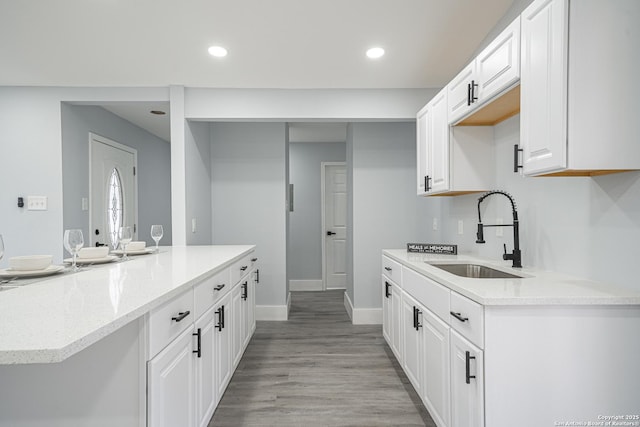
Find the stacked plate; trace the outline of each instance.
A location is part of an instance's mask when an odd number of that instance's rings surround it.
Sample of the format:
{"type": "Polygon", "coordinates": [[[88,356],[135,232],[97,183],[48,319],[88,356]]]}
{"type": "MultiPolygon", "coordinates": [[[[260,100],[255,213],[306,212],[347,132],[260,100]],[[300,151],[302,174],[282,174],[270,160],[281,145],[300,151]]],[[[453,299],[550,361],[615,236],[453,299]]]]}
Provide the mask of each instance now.
{"type": "Polygon", "coordinates": [[[32,255],[28,256],[20,256],[9,258],[9,269],[0,269],[0,278],[5,278],[9,277],[14,278],[33,277],[48,276],[60,272],[64,270],[64,266],[51,265],[53,256],[49,255],[32,255]]]}

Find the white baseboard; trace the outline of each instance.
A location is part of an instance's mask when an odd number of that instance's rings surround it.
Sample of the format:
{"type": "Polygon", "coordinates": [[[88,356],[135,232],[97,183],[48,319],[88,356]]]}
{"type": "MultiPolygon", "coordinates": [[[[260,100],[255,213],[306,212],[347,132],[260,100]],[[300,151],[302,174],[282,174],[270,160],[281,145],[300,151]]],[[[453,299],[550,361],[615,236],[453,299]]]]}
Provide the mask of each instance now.
{"type": "Polygon", "coordinates": [[[378,324],[382,324],[382,308],[355,308],[352,303],[349,297],[347,291],[344,294],[344,302],[345,308],[351,320],[353,325],[378,324]]]}
{"type": "Polygon", "coordinates": [[[288,320],[288,314],[290,303],[288,300],[287,305],[276,306],[258,305],[256,307],[256,320],[273,321],[284,321],[288,320]]]}
{"type": "Polygon", "coordinates": [[[323,285],[322,280],[289,280],[289,291],[323,291],[323,285]]]}

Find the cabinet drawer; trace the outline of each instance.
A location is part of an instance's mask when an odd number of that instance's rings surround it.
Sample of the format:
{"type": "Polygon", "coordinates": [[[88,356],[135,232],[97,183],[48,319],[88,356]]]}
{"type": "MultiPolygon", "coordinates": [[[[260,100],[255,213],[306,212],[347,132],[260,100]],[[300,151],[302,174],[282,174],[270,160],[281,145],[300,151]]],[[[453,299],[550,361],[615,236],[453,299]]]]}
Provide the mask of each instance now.
{"type": "Polygon", "coordinates": [[[247,255],[241,259],[232,264],[231,268],[231,285],[235,285],[239,281],[252,270],[252,266],[255,261],[252,261],[255,257],[253,253],[247,255]]]}
{"type": "Polygon", "coordinates": [[[149,319],[149,331],[150,357],[153,357],[174,339],[182,332],[192,325],[195,319],[194,312],[193,287],[176,297],[150,312],[149,319]]]}
{"type": "Polygon", "coordinates": [[[449,322],[450,289],[449,289],[406,267],[402,267],[403,289],[417,300],[421,304],[434,313],[446,322],[449,322]]]}
{"type": "Polygon", "coordinates": [[[453,328],[470,341],[481,348],[484,348],[484,320],[483,307],[479,304],[455,292],[451,292],[450,310],[449,323],[453,328]]]}
{"type": "Polygon", "coordinates": [[[227,268],[222,271],[198,284],[194,288],[194,306],[195,314],[194,319],[198,319],[203,314],[211,307],[215,304],[215,302],[229,291],[231,287],[230,272],[230,268],[227,268]]]}
{"type": "Polygon", "coordinates": [[[401,264],[385,256],[382,256],[382,267],[381,271],[383,275],[384,275],[400,286],[402,286],[402,268],[401,264]]]}

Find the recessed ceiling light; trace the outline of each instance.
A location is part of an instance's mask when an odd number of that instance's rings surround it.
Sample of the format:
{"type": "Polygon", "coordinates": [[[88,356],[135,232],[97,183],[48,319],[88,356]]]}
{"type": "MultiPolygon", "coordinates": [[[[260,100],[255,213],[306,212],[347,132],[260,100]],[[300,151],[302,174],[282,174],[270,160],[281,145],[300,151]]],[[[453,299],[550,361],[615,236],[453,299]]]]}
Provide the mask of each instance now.
{"type": "Polygon", "coordinates": [[[224,47],[218,46],[212,46],[208,48],[208,50],[209,54],[216,57],[224,57],[227,55],[227,51],[224,47]]]}
{"type": "Polygon", "coordinates": [[[150,113],[156,115],[165,115],[166,113],[165,111],[157,110],[151,110],[150,113]]]}
{"type": "Polygon", "coordinates": [[[385,52],[383,48],[378,47],[374,47],[367,50],[366,54],[369,58],[374,59],[375,59],[379,58],[383,56],[385,52]]]}

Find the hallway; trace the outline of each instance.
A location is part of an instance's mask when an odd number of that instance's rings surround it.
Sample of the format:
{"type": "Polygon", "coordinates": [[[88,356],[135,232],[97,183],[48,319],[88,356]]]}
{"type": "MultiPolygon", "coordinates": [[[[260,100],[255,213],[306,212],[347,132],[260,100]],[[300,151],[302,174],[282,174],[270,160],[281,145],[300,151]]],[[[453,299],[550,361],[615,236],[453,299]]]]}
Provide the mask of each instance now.
{"type": "Polygon", "coordinates": [[[258,322],[256,331],[208,427],[226,426],[435,426],[429,415],[384,341],[380,325],[352,326],[343,304],[343,290],[322,292],[293,292],[289,322],[258,322]]]}

